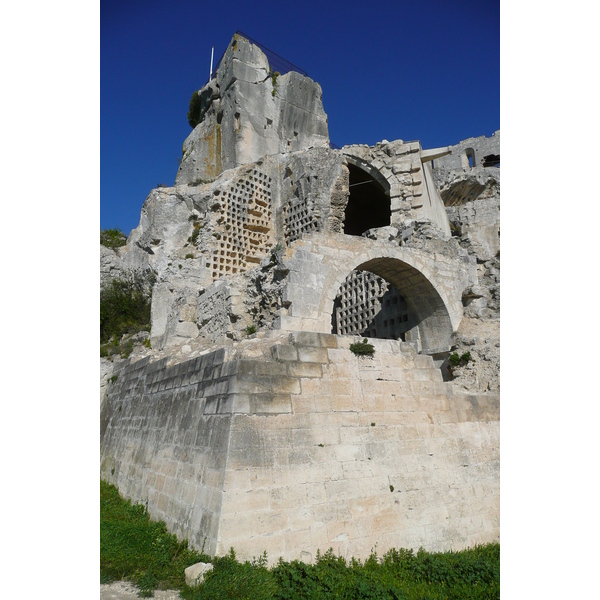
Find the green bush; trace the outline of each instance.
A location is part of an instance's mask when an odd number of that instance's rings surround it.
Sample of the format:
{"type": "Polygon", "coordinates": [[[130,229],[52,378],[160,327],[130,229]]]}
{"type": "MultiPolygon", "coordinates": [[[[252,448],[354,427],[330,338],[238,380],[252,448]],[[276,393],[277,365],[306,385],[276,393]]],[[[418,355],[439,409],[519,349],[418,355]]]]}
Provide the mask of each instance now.
{"type": "Polygon", "coordinates": [[[272,92],[272,96],[274,97],[276,96],[277,88],[278,77],[280,76],[280,73],[277,71],[274,72],[270,71],[270,76],[272,80],[272,85],[273,87],[272,92]]]}
{"type": "Polygon", "coordinates": [[[187,115],[188,122],[191,127],[194,128],[199,124],[200,120],[200,101],[198,91],[193,92],[193,93],[189,103],[189,109],[187,115]]]}
{"type": "Polygon", "coordinates": [[[209,559],[214,567],[213,571],[208,573],[203,584],[196,588],[185,587],[181,593],[182,598],[189,600],[214,600],[247,599],[264,600],[278,598],[276,579],[274,575],[266,566],[266,556],[254,560],[241,563],[236,559],[235,553],[232,548],[227,556],[209,559]]]}
{"type": "Polygon", "coordinates": [[[192,234],[189,239],[190,243],[196,244],[196,242],[201,230],[200,224],[195,224],[193,229],[192,234]]]}
{"type": "Polygon", "coordinates": [[[365,337],[362,342],[356,342],[350,345],[350,349],[355,355],[364,356],[371,356],[374,354],[375,350],[373,345],[368,343],[368,341],[365,337]]]}
{"type": "Polygon", "coordinates": [[[127,237],[124,232],[117,228],[102,230],[100,232],[100,244],[113,249],[119,247],[126,245],[127,237]]]}
{"type": "Polygon", "coordinates": [[[209,87],[202,92],[195,91],[192,95],[189,104],[189,109],[187,115],[188,122],[191,127],[194,128],[203,120],[205,112],[211,104],[212,100],[212,91],[209,87]]]}
{"type": "Polygon", "coordinates": [[[468,364],[471,359],[470,352],[466,352],[459,356],[457,353],[453,353],[453,354],[449,356],[449,360],[450,366],[454,368],[468,364]]]}
{"type": "Polygon", "coordinates": [[[103,345],[113,338],[118,345],[118,339],[125,334],[148,329],[150,325],[151,287],[154,281],[154,277],[150,275],[143,275],[136,273],[126,277],[113,279],[100,293],[100,340],[103,345]]]}

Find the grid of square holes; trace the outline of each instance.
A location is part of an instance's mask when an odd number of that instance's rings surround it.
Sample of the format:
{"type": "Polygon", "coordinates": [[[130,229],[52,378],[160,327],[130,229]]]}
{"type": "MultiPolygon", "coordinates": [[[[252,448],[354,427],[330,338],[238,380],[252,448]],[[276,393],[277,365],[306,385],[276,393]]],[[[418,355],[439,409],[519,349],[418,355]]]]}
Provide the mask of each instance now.
{"type": "Polygon", "coordinates": [[[338,334],[345,335],[362,335],[375,338],[394,339],[401,337],[408,328],[408,309],[406,301],[400,292],[379,276],[369,272],[353,271],[346,279],[342,285],[334,304],[335,308],[334,325],[338,334]]]}
{"type": "Polygon", "coordinates": [[[373,274],[368,272],[353,271],[346,279],[340,289],[336,310],[336,322],[338,334],[344,335],[361,334],[369,328],[376,315],[382,307],[378,299],[384,295],[388,288],[388,282],[373,274]]]}
{"type": "Polygon", "coordinates": [[[284,232],[286,245],[300,238],[302,234],[320,229],[320,222],[319,215],[314,212],[308,205],[306,201],[297,201],[294,203],[288,203],[285,208],[284,215],[284,232]]]}
{"type": "Polygon", "coordinates": [[[214,279],[224,275],[232,275],[243,271],[258,263],[272,244],[273,238],[271,188],[272,178],[254,168],[240,177],[230,188],[225,195],[217,221],[221,225],[220,232],[216,234],[218,246],[212,253],[211,259],[212,275],[214,279]]]}

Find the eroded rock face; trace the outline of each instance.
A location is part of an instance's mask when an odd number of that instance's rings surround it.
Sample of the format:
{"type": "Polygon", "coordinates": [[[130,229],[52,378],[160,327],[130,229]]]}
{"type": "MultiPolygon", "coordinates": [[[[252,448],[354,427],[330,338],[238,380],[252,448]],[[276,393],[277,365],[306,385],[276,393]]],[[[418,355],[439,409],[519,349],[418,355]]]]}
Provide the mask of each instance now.
{"type": "Polygon", "coordinates": [[[446,207],[459,206],[478,199],[498,198],[500,191],[500,173],[498,168],[484,168],[479,166],[473,168],[456,170],[437,168],[433,171],[436,184],[440,190],[441,197],[446,207]]]}
{"type": "Polygon", "coordinates": [[[500,364],[500,323],[498,318],[485,319],[465,317],[462,321],[456,336],[456,352],[460,357],[466,353],[470,354],[470,359],[466,364],[452,369],[452,385],[458,393],[498,393],[500,386],[499,368],[500,364]]]}
{"type": "Polygon", "coordinates": [[[309,78],[292,71],[280,76],[272,72],[267,58],[259,48],[237,34],[232,40],[220,64],[216,77],[200,90],[200,122],[184,143],[182,160],[175,181],[176,185],[212,181],[225,170],[252,163],[264,156],[303,150],[313,147],[329,147],[327,117],[323,108],[321,86],[309,78]]]}

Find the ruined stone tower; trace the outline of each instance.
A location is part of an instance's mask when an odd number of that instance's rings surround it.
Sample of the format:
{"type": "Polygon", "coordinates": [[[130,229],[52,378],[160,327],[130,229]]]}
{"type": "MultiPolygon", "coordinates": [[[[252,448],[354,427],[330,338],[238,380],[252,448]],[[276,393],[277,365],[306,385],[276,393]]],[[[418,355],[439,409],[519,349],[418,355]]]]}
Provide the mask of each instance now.
{"type": "Polygon", "coordinates": [[[374,546],[453,549],[498,539],[498,291],[499,247],[497,241],[498,160],[491,164],[442,168],[454,148],[423,149],[419,142],[396,141],[331,149],[320,85],[295,70],[275,74],[261,48],[236,33],[211,80],[199,91],[199,123],[186,140],[174,187],[153,189],[144,204],[139,225],[119,252],[104,250],[102,267],[106,279],[127,270],[151,270],[156,278],[152,298],[151,349],[114,365],[102,402],[102,475],[131,499],[146,502],[152,516],[165,520],[171,530],[209,552],[221,554],[233,546],[242,558],[268,551],[269,559],[312,559],[318,548],[364,558],[374,546]],[[376,352],[370,357],[355,356],[349,345],[366,336],[376,352]],[[448,366],[451,353],[464,350],[471,339],[471,363],[448,366]],[[470,184],[466,171],[480,168],[492,183],[470,184]],[[453,214],[442,197],[454,185],[453,214]],[[476,231],[485,213],[485,234],[476,231]]]}

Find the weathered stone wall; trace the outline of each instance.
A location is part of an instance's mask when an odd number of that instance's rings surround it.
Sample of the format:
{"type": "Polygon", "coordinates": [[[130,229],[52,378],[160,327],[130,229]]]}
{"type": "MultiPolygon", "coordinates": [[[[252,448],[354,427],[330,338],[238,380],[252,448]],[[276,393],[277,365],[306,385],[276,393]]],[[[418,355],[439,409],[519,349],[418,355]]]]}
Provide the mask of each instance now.
{"type": "Polygon", "coordinates": [[[313,559],[317,549],[361,558],[394,547],[454,550],[498,539],[499,289],[499,131],[491,138],[471,138],[454,147],[423,150],[419,142],[392,141],[330,149],[320,85],[294,72],[275,78],[261,49],[235,35],[215,76],[200,92],[200,122],[186,141],[175,187],[152,189],[125,247],[101,251],[101,282],[134,270],[153,273],[151,349],[143,347],[144,358],[103,366],[101,394],[101,474],[134,501],[146,503],[152,517],[164,520],[170,530],[210,553],[223,554],[233,545],[241,559],[268,552],[270,560],[313,559]],[[354,337],[329,334],[333,331],[372,338],[376,356],[362,359],[349,352],[354,337]],[[471,361],[450,372],[445,368],[451,351],[471,353],[471,361]]]}
{"type": "Polygon", "coordinates": [[[165,520],[170,530],[211,553],[225,554],[232,545],[242,560],[267,551],[270,560],[314,559],[316,550],[333,550],[344,556],[367,557],[375,546],[381,553],[391,547],[425,548],[432,551],[458,549],[499,539],[498,396],[459,395],[446,383],[430,357],[418,355],[410,344],[387,340],[370,340],[376,348],[374,358],[358,358],[347,349],[354,338],[299,332],[286,338],[256,340],[258,350],[228,359],[223,350],[168,367],[166,361],[126,363],[116,371],[117,382],[109,385],[102,411],[102,474],[132,500],[147,503],[151,516],[165,520]]]}
{"type": "Polygon", "coordinates": [[[500,129],[489,137],[483,136],[468,138],[451,147],[451,152],[447,155],[436,158],[433,162],[434,169],[442,170],[445,169],[451,170],[466,169],[477,167],[499,167],[500,163],[500,129]]]}
{"type": "Polygon", "coordinates": [[[167,366],[167,358],[154,362],[144,359],[131,364],[127,360],[116,367],[113,374],[117,379],[106,392],[101,413],[101,474],[107,480],[116,484],[125,496],[141,503],[147,503],[151,516],[164,521],[170,530],[180,536],[187,536],[197,548],[201,548],[205,537],[211,541],[217,536],[231,417],[220,404],[226,396],[228,382],[233,365],[223,366],[225,352],[221,350],[183,363],[167,366]]]}
{"type": "Polygon", "coordinates": [[[500,346],[500,326],[499,322],[500,294],[500,130],[488,138],[482,136],[465,140],[452,147],[449,155],[434,158],[433,176],[444,202],[454,237],[477,263],[477,275],[475,283],[463,291],[464,316],[456,333],[454,351],[459,355],[468,354],[472,358],[469,362],[451,370],[452,385],[461,392],[466,390],[476,393],[499,392],[500,346]]]}
{"type": "Polygon", "coordinates": [[[441,239],[438,253],[391,243],[389,237],[395,240],[399,231],[394,228],[383,228],[381,239],[332,234],[314,233],[306,236],[286,250],[285,261],[289,274],[283,298],[289,305],[287,312],[280,317],[279,327],[291,331],[308,331],[331,332],[335,300],[347,276],[355,269],[369,271],[384,278],[403,294],[415,318],[412,335],[406,337],[406,341],[418,341],[417,347],[429,353],[448,351],[452,342],[452,336],[463,316],[462,291],[475,282],[475,262],[457,245],[441,239]]]}
{"type": "Polygon", "coordinates": [[[362,145],[345,146],[342,151],[347,161],[363,169],[381,182],[390,199],[391,217],[390,225],[397,226],[408,219],[430,219],[440,228],[445,235],[450,236],[450,229],[443,203],[433,179],[429,164],[422,159],[423,151],[419,142],[406,142],[396,140],[392,142],[384,141],[378,143],[373,147],[362,145]]]}

